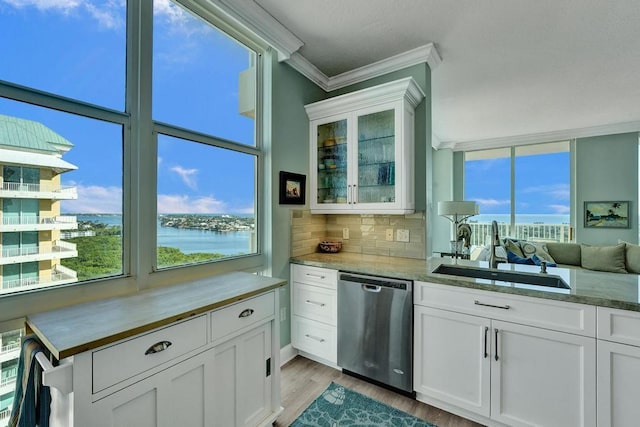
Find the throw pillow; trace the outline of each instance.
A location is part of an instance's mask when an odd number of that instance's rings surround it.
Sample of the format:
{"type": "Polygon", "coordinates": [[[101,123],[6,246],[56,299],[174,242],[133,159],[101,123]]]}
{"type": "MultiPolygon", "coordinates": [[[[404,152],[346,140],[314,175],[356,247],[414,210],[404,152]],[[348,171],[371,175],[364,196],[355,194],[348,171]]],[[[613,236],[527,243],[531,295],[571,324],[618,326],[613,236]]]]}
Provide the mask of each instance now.
{"type": "Polygon", "coordinates": [[[640,274],[640,246],[628,242],[620,241],[617,242],[625,244],[625,254],[626,270],[631,273],[640,274]]]}
{"type": "Polygon", "coordinates": [[[523,264],[534,265],[534,260],[531,258],[522,257],[513,252],[509,250],[507,250],[507,259],[508,263],[519,264],[523,264]]]}
{"type": "Polygon", "coordinates": [[[570,243],[549,242],[546,244],[549,254],[552,256],[556,263],[560,264],[580,266],[581,264],[581,248],[580,244],[570,243]]]}
{"type": "Polygon", "coordinates": [[[625,244],[623,243],[614,246],[597,246],[581,245],[581,263],[582,267],[590,270],[623,273],[627,273],[625,266],[625,244]]]}
{"type": "Polygon", "coordinates": [[[504,241],[504,246],[506,250],[506,251],[510,251],[514,254],[518,256],[518,257],[525,258],[525,256],[517,242],[515,242],[511,239],[505,238],[504,241]]]}
{"type": "Polygon", "coordinates": [[[555,261],[548,252],[546,244],[538,242],[520,241],[520,246],[525,257],[530,257],[535,254],[540,258],[548,262],[555,263],[555,261]]]}
{"type": "Polygon", "coordinates": [[[547,262],[547,267],[556,267],[557,265],[556,263],[547,261],[538,257],[538,255],[534,253],[530,259],[532,260],[534,264],[538,266],[542,265],[542,262],[545,261],[547,262]]]}

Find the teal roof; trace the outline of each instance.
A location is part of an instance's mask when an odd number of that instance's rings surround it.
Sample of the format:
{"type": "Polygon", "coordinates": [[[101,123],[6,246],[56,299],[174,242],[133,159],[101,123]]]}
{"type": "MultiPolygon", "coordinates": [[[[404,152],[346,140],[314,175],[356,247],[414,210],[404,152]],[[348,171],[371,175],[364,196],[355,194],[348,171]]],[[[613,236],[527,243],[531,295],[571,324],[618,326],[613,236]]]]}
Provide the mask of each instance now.
{"type": "Polygon", "coordinates": [[[73,147],[72,143],[47,127],[38,122],[0,114],[0,146],[17,147],[33,150],[51,152],[59,152],[56,146],[62,146],[73,147]]]}

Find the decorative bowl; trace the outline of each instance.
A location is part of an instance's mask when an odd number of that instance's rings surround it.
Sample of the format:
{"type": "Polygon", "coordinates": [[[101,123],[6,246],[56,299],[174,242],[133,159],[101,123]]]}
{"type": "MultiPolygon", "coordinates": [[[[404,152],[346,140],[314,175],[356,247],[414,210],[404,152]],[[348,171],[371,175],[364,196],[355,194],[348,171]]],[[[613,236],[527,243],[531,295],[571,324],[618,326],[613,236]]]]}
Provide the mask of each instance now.
{"type": "Polygon", "coordinates": [[[342,242],[341,242],[324,241],[319,243],[318,247],[320,251],[320,252],[331,253],[336,253],[340,251],[342,246],[342,242]]]}

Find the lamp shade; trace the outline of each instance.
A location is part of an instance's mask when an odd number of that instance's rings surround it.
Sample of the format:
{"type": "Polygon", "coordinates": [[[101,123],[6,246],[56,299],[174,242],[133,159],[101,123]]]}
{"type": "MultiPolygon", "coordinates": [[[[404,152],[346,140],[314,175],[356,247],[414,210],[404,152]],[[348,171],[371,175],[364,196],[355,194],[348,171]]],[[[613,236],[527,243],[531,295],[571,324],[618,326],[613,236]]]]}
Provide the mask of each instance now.
{"type": "Polygon", "coordinates": [[[455,215],[460,216],[471,216],[479,214],[479,207],[476,202],[468,201],[442,201],[438,202],[437,211],[438,215],[445,216],[455,215]]]}

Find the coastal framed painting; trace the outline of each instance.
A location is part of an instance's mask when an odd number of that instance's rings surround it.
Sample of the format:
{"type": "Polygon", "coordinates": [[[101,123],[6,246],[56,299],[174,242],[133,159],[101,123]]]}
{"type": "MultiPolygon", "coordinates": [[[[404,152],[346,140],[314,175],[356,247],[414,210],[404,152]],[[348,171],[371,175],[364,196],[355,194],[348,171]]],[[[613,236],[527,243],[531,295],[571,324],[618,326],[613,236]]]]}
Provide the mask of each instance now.
{"type": "Polygon", "coordinates": [[[584,224],[585,228],[630,228],[629,215],[629,201],[588,201],[584,203],[584,224]]]}
{"type": "Polygon", "coordinates": [[[282,171],[280,171],[279,202],[281,204],[288,204],[305,205],[305,197],[306,177],[305,175],[282,171]]]}

